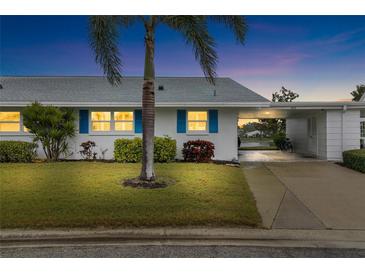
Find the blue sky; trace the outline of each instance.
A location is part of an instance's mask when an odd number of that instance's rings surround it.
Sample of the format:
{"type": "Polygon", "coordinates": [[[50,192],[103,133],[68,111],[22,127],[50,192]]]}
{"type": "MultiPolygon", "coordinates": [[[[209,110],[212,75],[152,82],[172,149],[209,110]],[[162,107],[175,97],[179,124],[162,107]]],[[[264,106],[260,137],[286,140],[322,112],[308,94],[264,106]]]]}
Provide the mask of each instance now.
{"type": "MultiPolygon", "coordinates": [[[[231,34],[223,26],[210,25],[211,33],[215,37],[219,56],[218,75],[231,77],[244,85],[269,98],[273,92],[284,86],[300,94],[300,100],[336,100],[350,98],[349,94],[357,84],[365,83],[365,16],[246,16],[249,28],[244,46],[237,44],[231,34]]],[[[93,54],[89,47],[87,17],[83,16],[2,16],[0,24],[1,75],[102,75],[101,71],[94,61],[93,54]]],[[[180,34],[161,26],[156,33],[156,75],[161,76],[201,76],[202,73],[190,47],[186,45],[180,34]]],[[[124,75],[142,75],[144,55],[143,42],[143,27],[138,24],[127,30],[121,30],[120,47],[122,54],[124,75]]]]}

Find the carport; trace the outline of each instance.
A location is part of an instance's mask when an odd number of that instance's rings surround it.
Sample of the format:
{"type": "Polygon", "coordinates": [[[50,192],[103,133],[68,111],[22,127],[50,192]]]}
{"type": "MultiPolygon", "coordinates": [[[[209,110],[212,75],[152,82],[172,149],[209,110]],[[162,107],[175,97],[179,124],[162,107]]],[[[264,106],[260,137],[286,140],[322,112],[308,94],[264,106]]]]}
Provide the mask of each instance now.
{"type": "Polygon", "coordinates": [[[256,159],[256,161],[293,161],[314,158],[336,161],[342,161],[342,151],[360,148],[360,127],[361,115],[365,110],[365,102],[298,102],[280,103],[272,102],[264,106],[238,109],[238,119],[286,119],[286,136],[291,139],[294,147],[294,154],[278,152],[258,152],[256,151],[245,153],[239,157],[241,161],[248,161],[256,159]]]}

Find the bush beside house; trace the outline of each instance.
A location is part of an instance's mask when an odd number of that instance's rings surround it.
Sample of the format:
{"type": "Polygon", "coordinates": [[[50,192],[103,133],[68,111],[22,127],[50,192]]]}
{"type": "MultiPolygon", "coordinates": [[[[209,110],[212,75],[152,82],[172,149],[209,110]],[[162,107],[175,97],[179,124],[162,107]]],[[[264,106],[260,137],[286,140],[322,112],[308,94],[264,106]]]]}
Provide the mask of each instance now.
{"type": "Polygon", "coordinates": [[[201,140],[193,140],[187,142],[183,144],[183,151],[182,149],[183,156],[185,161],[196,162],[207,162],[211,161],[214,156],[214,151],[215,147],[213,143],[209,141],[201,140]]]}
{"type": "Polygon", "coordinates": [[[359,150],[354,150],[344,151],[343,154],[343,161],[345,166],[352,169],[365,173],[365,149],[357,149],[359,150]]]}
{"type": "Polygon", "coordinates": [[[0,162],[32,162],[36,155],[36,151],[37,145],[34,143],[19,141],[0,141],[0,162]]]}
{"type": "MultiPolygon", "coordinates": [[[[141,162],[142,156],[142,139],[137,137],[132,139],[119,139],[115,140],[114,145],[114,157],[117,162],[132,163],[141,162]]],[[[157,162],[169,162],[174,160],[176,155],[176,140],[169,137],[154,137],[154,160],[157,162]]]]}

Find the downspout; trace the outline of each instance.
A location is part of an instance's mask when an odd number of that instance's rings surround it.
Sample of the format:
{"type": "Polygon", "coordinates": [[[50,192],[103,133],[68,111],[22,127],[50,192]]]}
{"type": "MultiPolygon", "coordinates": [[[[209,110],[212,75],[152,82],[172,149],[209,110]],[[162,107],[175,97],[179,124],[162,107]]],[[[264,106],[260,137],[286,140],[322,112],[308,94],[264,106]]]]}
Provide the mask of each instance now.
{"type": "Polygon", "coordinates": [[[341,156],[344,149],[344,114],[346,113],[347,109],[347,105],[343,105],[343,109],[341,117],[342,118],[341,125],[341,156]]]}

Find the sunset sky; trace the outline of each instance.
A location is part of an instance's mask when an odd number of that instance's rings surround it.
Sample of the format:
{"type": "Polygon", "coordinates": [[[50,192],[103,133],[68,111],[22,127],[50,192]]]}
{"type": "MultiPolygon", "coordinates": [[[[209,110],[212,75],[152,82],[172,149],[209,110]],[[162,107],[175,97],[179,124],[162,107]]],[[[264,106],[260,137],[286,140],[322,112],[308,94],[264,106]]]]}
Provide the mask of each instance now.
{"type": "MultiPolygon", "coordinates": [[[[237,44],[232,35],[222,26],[210,24],[211,33],[215,37],[219,56],[218,75],[229,77],[270,99],[272,92],[278,91],[282,85],[300,94],[299,100],[305,101],[314,100],[337,100],[349,98],[356,85],[365,83],[365,16],[246,16],[249,29],[244,46],[237,44]]],[[[0,28],[1,60],[0,67],[1,75],[49,76],[54,75],[102,75],[101,71],[94,61],[93,54],[89,47],[87,17],[83,16],[1,16],[0,28]]],[[[203,76],[199,66],[195,60],[190,46],[186,45],[180,34],[161,26],[156,33],[156,72],[158,76],[203,76]]],[[[142,76],[144,59],[143,38],[144,28],[139,24],[127,30],[121,30],[120,48],[122,55],[124,75],[142,76]]]]}

